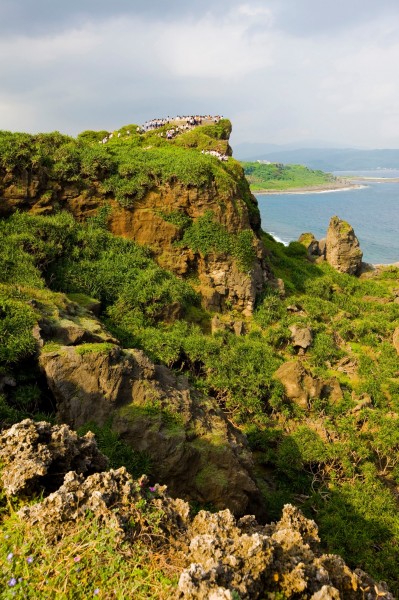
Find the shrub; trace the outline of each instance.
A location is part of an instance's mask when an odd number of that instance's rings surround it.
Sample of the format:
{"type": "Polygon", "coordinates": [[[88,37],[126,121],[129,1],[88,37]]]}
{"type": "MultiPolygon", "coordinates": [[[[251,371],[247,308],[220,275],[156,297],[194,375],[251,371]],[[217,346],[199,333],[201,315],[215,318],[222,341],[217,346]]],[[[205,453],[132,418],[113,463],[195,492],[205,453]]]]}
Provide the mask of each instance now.
{"type": "Polygon", "coordinates": [[[190,248],[206,257],[209,253],[214,252],[233,255],[242,270],[247,271],[251,269],[255,258],[254,239],[252,230],[245,230],[235,235],[229,233],[223,226],[216,222],[212,211],[207,211],[204,215],[196,219],[184,232],[183,238],[179,243],[190,248]]]}
{"type": "Polygon", "coordinates": [[[36,346],[36,341],[32,333],[33,327],[36,322],[36,318],[32,308],[28,306],[23,302],[11,299],[5,299],[0,296],[0,362],[5,364],[14,363],[34,353],[36,346]]]}

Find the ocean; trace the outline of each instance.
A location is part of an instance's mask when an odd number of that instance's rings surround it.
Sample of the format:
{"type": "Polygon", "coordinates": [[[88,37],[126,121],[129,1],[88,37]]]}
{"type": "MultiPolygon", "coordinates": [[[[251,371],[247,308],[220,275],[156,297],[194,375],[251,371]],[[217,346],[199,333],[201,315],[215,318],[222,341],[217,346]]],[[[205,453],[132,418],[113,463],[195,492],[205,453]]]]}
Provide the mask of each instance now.
{"type": "Polygon", "coordinates": [[[314,193],[266,194],[257,194],[262,223],[262,228],[271,234],[277,240],[287,244],[293,240],[297,240],[301,233],[310,232],[318,239],[325,238],[330,218],[335,215],[351,224],[359,240],[364,262],[388,264],[399,262],[399,183],[388,182],[390,178],[399,177],[399,170],[380,169],[375,171],[337,172],[333,174],[348,178],[351,176],[376,177],[386,179],[383,183],[366,181],[361,189],[326,191],[314,193]]]}

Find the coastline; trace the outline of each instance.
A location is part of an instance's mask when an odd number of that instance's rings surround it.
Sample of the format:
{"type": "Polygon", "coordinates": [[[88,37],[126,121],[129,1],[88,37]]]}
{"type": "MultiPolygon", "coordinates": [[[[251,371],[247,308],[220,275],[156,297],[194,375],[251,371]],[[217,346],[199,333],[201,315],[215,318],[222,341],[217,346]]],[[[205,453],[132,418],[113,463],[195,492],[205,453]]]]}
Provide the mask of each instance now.
{"type": "Polygon", "coordinates": [[[296,194],[319,194],[353,190],[356,189],[362,189],[368,187],[367,185],[359,183],[353,184],[349,182],[344,182],[341,184],[336,184],[312,186],[307,186],[287,189],[287,190],[270,189],[266,190],[251,190],[252,193],[256,195],[266,195],[271,194],[275,195],[296,194]]]}
{"type": "Polygon", "coordinates": [[[399,183],[399,177],[392,177],[390,178],[386,177],[382,177],[354,176],[353,179],[351,177],[351,181],[356,182],[363,182],[382,183],[399,183]]]}

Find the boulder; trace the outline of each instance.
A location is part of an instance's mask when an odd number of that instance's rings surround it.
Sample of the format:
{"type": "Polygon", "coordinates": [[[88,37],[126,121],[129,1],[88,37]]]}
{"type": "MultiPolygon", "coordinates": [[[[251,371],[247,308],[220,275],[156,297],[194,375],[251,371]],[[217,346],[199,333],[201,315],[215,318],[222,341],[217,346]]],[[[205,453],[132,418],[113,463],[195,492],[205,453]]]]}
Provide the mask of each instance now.
{"type": "Polygon", "coordinates": [[[284,386],[286,397],[303,409],[309,409],[313,399],[318,398],[327,398],[330,402],[335,403],[342,399],[343,395],[339,382],[336,378],[326,380],[313,376],[311,372],[305,368],[300,360],[293,360],[282,364],[274,375],[284,386]]]}
{"type": "Polygon", "coordinates": [[[305,350],[311,346],[313,339],[313,334],[311,328],[306,326],[299,326],[294,324],[289,327],[290,332],[291,330],[292,345],[297,348],[301,348],[305,350]]]}
{"type": "Polygon", "coordinates": [[[362,263],[362,258],[363,254],[359,246],[358,240],[351,225],[335,216],[331,218],[326,239],[326,259],[328,263],[341,273],[356,275],[360,274],[362,263]]]}
{"type": "Polygon", "coordinates": [[[233,321],[227,321],[220,318],[218,314],[215,314],[211,321],[211,333],[214,334],[218,332],[229,332],[233,333],[238,336],[245,335],[247,331],[246,327],[245,322],[241,320],[233,321]]]}
{"type": "Polygon", "coordinates": [[[300,361],[293,360],[282,364],[276,372],[275,376],[283,384],[287,398],[302,408],[308,409],[312,398],[320,397],[322,392],[323,384],[319,379],[313,377],[311,373],[305,369],[300,361]]]}
{"type": "Polygon", "coordinates": [[[321,256],[321,253],[318,241],[312,233],[302,233],[298,239],[298,242],[305,246],[309,258],[313,259],[317,257],[321,256]]]}
{"type": "Polygon", "coordinates": [[[236,515],[251,510],[260,515],[265,514],[260,493],[252,477],[252,459],[245,436],[229,422],[214,400],[191,388],[186,377],[177,375],[166,367],[152,363],[141,350],[123,350],[118,346],[96,344],[79,347],[63,346],[56,351],[42,352],[39,360],[57,404],[57,419],[76,428],[90,421],[102,426],[112,420],[112,428],[134,449],[149,455],[153,464],[152,475],[156,480],[168,485],[171,494],[204,503],[211,503],[217,508],[230,508],[236,515]]]}

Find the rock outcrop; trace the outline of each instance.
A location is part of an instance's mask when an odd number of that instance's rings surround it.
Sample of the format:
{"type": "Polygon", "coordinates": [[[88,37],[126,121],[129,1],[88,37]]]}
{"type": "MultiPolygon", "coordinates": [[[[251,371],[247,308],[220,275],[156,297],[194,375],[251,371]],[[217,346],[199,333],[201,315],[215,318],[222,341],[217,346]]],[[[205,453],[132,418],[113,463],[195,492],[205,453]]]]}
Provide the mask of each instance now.
{"type": "Polygon", "coordinates": [[[84,475],[105,470],[109,461],[98,450],[93,434],[89,432],[83,437],[79,436],[66,425],[59,425],[53,426],[45,422],[37,422],[27,419],[14,425],[0,435],[0,461],[2,465],[1,480],[3,489],[8,496],[29,494],[46,490],[56,489],[61,483],[65,474],[69,471],[84,475]]]}
{"type": "MultiPolygon", "coordinates": [[[[188,505],[180,499],[170,499],[165,488],[158,485],[150,487],[145,475],[135,482],[124,468],[91,474],[68,471],[69,447],[66,443],[57,476],[64,476],[61,485],[49,494],[50,486],[44,489],[44,500],[24,506],[18,511],[18,517],[43,532],[48,544],[56,544],[63,530],[90,517],[125,541],[134,544],[138,536],[145,534],[152,541],[152,548],[180,548],[183,563],[177,590],[173,590],[173,598],[188,600],[232,600],[239,597],[243,600],[259,600],[267,594],[282,595],[286,598],[307,598],[314,600],[344,598],[350,600],[394,600],[384,584],[376,582],[360,569],[351,570],[339,556],[323,553],[320,548],[317,526],[292,505],[286,505],[278,522],[263,526],[259,525],[253,516],[246,516],[237,521],[228,509],[214,514],[202,510],[192,520],[188,505]],[[153,510],[157,515],[154,532],[153,510]]],[[[4,432],[5,439],[19,441],[25,429],[47,431],[48,445],[42,440],[44,448],[51,456],[54,452],[53,439],[59,437],[59,429],[48,424],[26,421],[4,432]]],[[[26,447],[17,443],[3,468],[2,481],[10,481],[19,469],[23,472],[26,461],[26,447]]],[[[39,481],[42,472],[41,465],[32,460],[31,480],[39,481]]],[[[16,487],[15,493],[20,496],[26,489],[23,484],[16,487]]],[[[70,439],[76,434],[65,429],[63,438],[70,439]]],[[[14,496],[14,487],[4,488],[9,497],[14,496]]],[[[84,451],[79,461],[84,463],[88,454],[84,451]]],[[[74,439],[86,449],[87,441],[74,439]]]]}
{"type": "Polygon", "coordinates": [[[301,361],[293,360],[284,363],[278,368],[274,375],[284,386],[286,397],[292,402],[304,409],[309,409],[313,399],[320,398],[330,398],[331,401],[336,401],[342,398],[342,392],[338,380],[333,379],[326,381],[312,375],[310,371],[304,367],[301,361]]]}
{"type": "Polygon", "coordinates": [[[317,257],[322,256],[323,254],[320,248],[320,244],[313,234],[309,232],[299,235],[298,242],[305,246],[309,258],[313,259],[317,257]]]}
{"type": "Polygon", "coordinates": [[[56,400],[58,420],[76,428],[90,421],[102,426],[112,420],[112,428],[135,450],[147,453],[153,459],[153,478],[167,484],[172,494],[205,503],[211,503],[218,508],[228,507],[237,515],[251,509],[260,515],[263,511],[258,490],[251,475],[252,461],[245,437],[226,418],[213,399],[204,396],[190,387],[185,376],[178,376],[164,366],[154,364],[139,350],[123,350],[117,345],[86,344],[79,346],[63,346],[49,352],[42,351],[39,361],[50,388],[56,400]]]}
{"type": "Polygon", "coordinates": [[[358,240],[353,229],[347,222],[340,219],[336,216],[331,218],[327,233],[326,244],[326,259],[328,263],[340,272],[355,275],[359,275],[361,269],[363,253],[360,248],[358,240]]]}
{"type": "Polygon", "coordinates": [[[300,236],[298,241],[306,247],[309,258],[317,262],[325,260],[339,272],[354,275],[359,275],[362,268],[362,260],[363,254],[360,248],[358,240],[351,225],[335,216],[330,221],[326,239],[318,241],[312,233],[305,233],[300,236]]]}
{"type": "MultiPolygon", "coordinates": [[[[83,172],[77,181],[65,179],[53,180],[44,168],[34,164],[25,169],[0,170],[0,216],[7,216],[17,210],[25,210],[35,214],[51,214],[61,209],[70,211],[79,222],[96,216],[105,206],[107,227],[113,234],[131,239],[150,248],[154,257],[161,266],[183,277],[189,276],[199,281],[198,289],[204,300],[205,308],[222,312],[227,305],[246,314],[252,313],[257,294],[262,291],[265,282],[269,275],[263,244],[257,236],[260,228],[260,215],[256,199],[251,193],[242,168],[238,162],[224,173],[225,185],[220,184],[214,175],[205,183],[196,185],[182,182],[173,176],[166,178],[150,173],[151,184],[136,198],[132,197],[129,202],[120,203],[104,183],[100,171],[97,178],[88,178],[83,172]],[[254,232],[254,257],[252,263],[244,272],[240,270],[234,257],[228,254],[213,251],[205,256],[200,252],[175,243],[181,239],[183,232],[182,220],[189,225],[207,213],[213,215],[215,222],[232,235],[249,230],[254,232]]],[[[123,188],[130,175],[123,175],[123,169],[117,175],[123,188]]],[[[210,147],[221,142],[210,135],[208,140],[210,147]]],[[[228,147],[229,127],[225,132],[225,142],[228,147]]]]}
{"type": "Polygon", "coordinates": [[[179,582],[180,599],[189,600],[206,600],[210,598],[232,600],[236,597],[246,600],[265,598],[265,592],[283,594],[284,598],[308,598],[312,600],[343,598],[348,600],[363,599],[364,590],[370,590],[370,598],[393,598],[384,585],[374,583],[374,589],[370,585],[371,579],[359,569],[352,572],[338,555],[324,554],[320,551],[317,527],[314,521],[305,518],[299,510],[291,505],[285,505],[280,522],[260,527],[253,518],[247,516],[237,522],[228,510],[214,515],[201,511],[194,519],[189,530],[190,543],[189,552],[190,567],[181,574],[179,582]]]}

